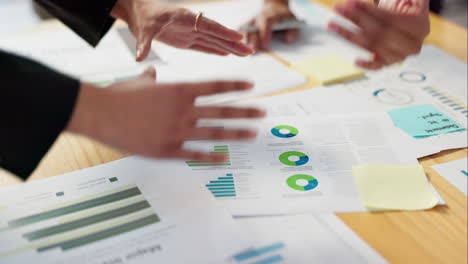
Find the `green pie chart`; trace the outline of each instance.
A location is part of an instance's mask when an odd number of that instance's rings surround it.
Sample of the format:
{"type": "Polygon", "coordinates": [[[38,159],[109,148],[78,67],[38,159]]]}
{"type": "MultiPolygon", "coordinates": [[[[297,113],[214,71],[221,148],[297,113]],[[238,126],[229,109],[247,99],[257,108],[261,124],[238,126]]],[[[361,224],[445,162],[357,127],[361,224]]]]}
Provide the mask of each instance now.
{"type": "Polygon", "coordinates": [[[300,166],[305,164],[308,163],[309,159],[309,157],[304,153],[296,151],[289,151],[280,155],[279,158],[280,162],[286,165],[291,166],[300,166]]]}
{"type": "Polygon", "coordinates": [[[312,176],[303,174],[299,174],[291,176],[286,181],[288,186],[295,190],[300,191],[307,191],[315,189],[318,185],[318,180],[312,176]],[[299,180],[307,184],[301,184],[303,185],[298,184],[299,180]]]}

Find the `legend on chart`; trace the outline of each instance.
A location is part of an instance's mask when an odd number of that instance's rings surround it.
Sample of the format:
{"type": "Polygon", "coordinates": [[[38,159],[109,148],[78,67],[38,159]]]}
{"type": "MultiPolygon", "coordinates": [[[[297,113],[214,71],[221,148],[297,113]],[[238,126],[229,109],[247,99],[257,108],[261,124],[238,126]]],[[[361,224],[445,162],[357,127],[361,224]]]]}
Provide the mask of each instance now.
{"type": "Polygon", "coordinates": [[[203,167],[224,166],[231,166],[230,155],[229,150],[229,146],[225,145],[221,145],[217,146],[214,146],[212,151],[209,152],[210,155],[223,155],[227,156],[227,161],[222,162],[218,163],[207,163],[196,161],[186,161],[186,164],[190,167],[203,167]]]}

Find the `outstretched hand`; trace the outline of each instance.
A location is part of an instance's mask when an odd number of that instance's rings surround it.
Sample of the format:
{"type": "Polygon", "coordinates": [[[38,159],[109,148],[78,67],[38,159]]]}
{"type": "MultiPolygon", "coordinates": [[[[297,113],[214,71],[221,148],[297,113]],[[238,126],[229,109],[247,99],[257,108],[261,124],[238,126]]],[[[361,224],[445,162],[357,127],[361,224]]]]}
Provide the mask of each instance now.
{"type": "Polygon", "coordinates": [[[355,63],[361,67],[371,69],[377,69],[404,60],[407,56],[419,53],[426,37],[430,32],[429,9],[428,0],[381,0],[378,6],[365,2],[357,0],[348,0],[343,4],[336,5],[335,9],[338,13],[358,26],[360,30],[356,32],[351,31],[334,22],[328,23],[329,30],[335,32],[344,38],[357,45],[373,53],[373,57],[370,61],[359,60],[355,63]]]}
{"type": "Polygon", "coordinates": [[[199,16],[186,9],[161,4],[156,1],[146,0],[119,0],[114,8],[112,12],[113,16],[120,18],[128,23],[129,28],[137,40],[137,53],[136,57],[137,61],[143,61],[148,55],[151,48],[152,41],[157,40],[167,44],[178,48],[195,50],[202,52],[224,56],[231,54],[239,56],[248,56],[254,51],[242,42],[243,35],[233,30],[227,28],[214,21],[203,16],[199,16]]]}
{"type": "Polygon", "coordinates": [[[146,156],[160,158],[176,158],[207,162],[224,162],[225,156],[215,156],[183,149],[183,143],[188,140],[244,140],[256,138],[256,131],[246,130],[227,130],[220,128],[209,128],[197,127],[197,120],[204,119],[259,118],[264,116],[264,111],[252,108],[239,108],[218,106],[202,107],[195,106],[195,101],[198,96],[202,96],[235,91],[244,91],[252,88],[252,83],[237,81],[227,81],[199,83],[155,84],[156,73],[154,68],[150,68],[136,79],[114,84],[107,88],[99,88],[83,83],[75,110],[68,127],[69,131],[88,136],[125,151],[146,156]]]}

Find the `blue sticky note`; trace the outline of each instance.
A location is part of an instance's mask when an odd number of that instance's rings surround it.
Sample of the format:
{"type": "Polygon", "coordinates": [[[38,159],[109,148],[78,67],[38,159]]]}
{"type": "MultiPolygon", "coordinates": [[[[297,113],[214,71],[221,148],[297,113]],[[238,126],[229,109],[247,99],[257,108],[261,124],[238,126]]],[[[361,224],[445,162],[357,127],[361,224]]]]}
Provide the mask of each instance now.
{"type": "Polygon", "coordinates": [[[437,109],[430,105],[425,104],[415,106],[397,109],[389,111],[388,113],[397,127],[398,127],[413,137],[419,138],[466,130],[449,117],[437,109]]]}

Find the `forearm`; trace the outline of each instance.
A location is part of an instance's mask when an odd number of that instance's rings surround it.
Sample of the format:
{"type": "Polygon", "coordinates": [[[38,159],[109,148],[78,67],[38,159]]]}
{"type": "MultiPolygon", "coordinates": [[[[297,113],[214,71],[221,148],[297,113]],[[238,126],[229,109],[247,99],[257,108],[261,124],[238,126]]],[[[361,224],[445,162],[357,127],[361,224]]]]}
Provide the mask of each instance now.
{"type": "Polygon", "coordinates": [[[114,7],[117,0],[81,0],[77,1],[65,0],[35,0],[50,13],[59,19],[70,28],[73,30],[91,45],[96,46],[112,25],[115,19],[111,15],[111,11],[114,7]]]}
{"type": "Polygon", "coordinates": [[[73,110],[79,90],[79,82],[35,62],[0,51],[0,72],[2,83],[0,90],[0,166],[23,178],[28,177],[49,149],[59,135],[67,125],[73,110]]]}

